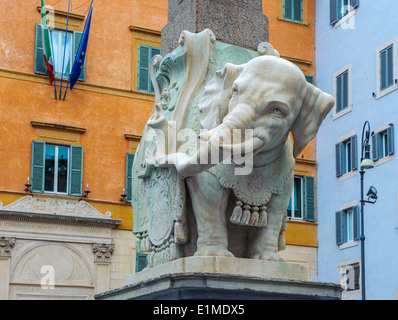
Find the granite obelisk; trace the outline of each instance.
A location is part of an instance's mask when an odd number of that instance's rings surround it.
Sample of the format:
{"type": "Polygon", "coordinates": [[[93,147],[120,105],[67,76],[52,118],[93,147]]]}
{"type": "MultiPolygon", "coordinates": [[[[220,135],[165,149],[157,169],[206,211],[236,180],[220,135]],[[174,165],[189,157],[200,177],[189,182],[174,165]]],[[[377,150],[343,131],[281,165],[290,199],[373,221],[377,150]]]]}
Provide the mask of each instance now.
{"type": "Polygon", "coordinates": [[[211,29],[215,35],[218,41],[254,50],[257,50],[258,43],[268,42],[269,38],[268,29],[268,19],[262,12],[262,0],[241,0],[237,1],[225,0],[169,0],[168,5],[168,22],[162,31],[162,40],[161,44],[163,56],[176,48],[181,31],[185,30],[194,33],[200,32],[207,28],[211,29]]]}

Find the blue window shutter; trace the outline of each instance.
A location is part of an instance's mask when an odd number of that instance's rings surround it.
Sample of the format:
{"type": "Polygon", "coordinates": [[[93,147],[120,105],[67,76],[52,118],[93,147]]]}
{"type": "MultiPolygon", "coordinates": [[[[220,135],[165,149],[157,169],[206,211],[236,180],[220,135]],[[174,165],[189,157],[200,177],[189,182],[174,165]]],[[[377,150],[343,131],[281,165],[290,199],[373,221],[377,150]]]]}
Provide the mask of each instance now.
{"type": "Polygon", "coordinates": [[[384,51],[380,52],[380,89],[382,90],[386,88],[387,86],[387,53],[384,49],[384,51]]]}
{"type": "Polygon", "coordinates": [[[352,137],[351,138],[351,163],[352,171],[357,170],[358,168],[358,152],[357,141],[357,137],[356,135],[352,137]]]}
{"type": "Polygon", "coordinates": [[[148,261],[147,256],[146,254],[136,254],[136,273],[140,272],[141,271],[148,265],[148,261]]]}
{"type": "Polygon", "coordinates": [[[304,201],[305,219],[306,221],[315,222],[315,181],[314,177],[304,177],[304,188],[305,190],[304,201]]]}
{"type": "Polygon", "coordinates": [[[74,196],[82,196],[83,172],[83,160],[84,148],[81,146],[70,146],[70,162],[69,185],[69,195],[74,196]]]}
{"type": "MultiPolygon", "coordinates": [[[[82,32],[74,31],[73,34],[73,51],[72,49],[73,54],[72,59],[72,63],[74,63],[76,55],[78,51],[81,39],[83,35],[83,33],[82,32]]],[[[86,64],[87,58],[85,58],[84,65],[83,69],[82,70],[78,79],[78,81],[85,81],[86,64]]]]}
{"type": "Polygon", "coordinates": [[[344,107],[343,106],[343,96],[342,91],[343,85],[342,76],[338,76],[336,79],[336,112],[337,112],[341,111],[344,107]]]}
{"type": "Polygon", "coordinates": [[[390,46],[387,50],[386,55],[387,53],[387,79],[386,79],[388,88],[389,87],[392,86],[394,82],[394,75],[393,56],[393,46],[390,46]]]}
{"type": "Polygon", "coordinates": [[[349,92],[348,75],[348,71],[346,71],[342,76],[342,109],[348,108],[349,107],[348,96],[349,92]]]}
{"type": "Polygon", "coordinates": [[[351,0],[351,5],[352,9],[355,9],[359,7],[359,4],[360,0],[351,0]]]}
{"type": "Polygon", "coordinates": [[[360,222],[359,207],[357,206],[355,207],[353,207],[353,240],[355,241],[359,240],[360,236],[360,222]]]}
{"type": "Polygon", "coordinates": [[[339,177],[343,175],[341,159],[341,144],[339,143],[337,144],[336,145],[336,176],[339,177]]]}
{"type": "Polygon", "coordinates": [[[131,202],[132,198],[132,168],[134,160],[134,157],[135,155],[131,153],[127,153],[126,156],[126,193],[127,197],[126,198],[126,202],[131,202]]]}
{"type": "Polygon", "coordinates": [[[340,212],[336,212],[336,244],[339,245],[343,244],[345,242],[346,232],[346,223],[345,212],[343,211],[338,211],[340,212]]]}
{"type": "Polygon", "coordinates": [[[394,130],[394,126],[391,124],[389,128],[387,130],[388,148],[388,154],[391,155],[395,153],[395,145],[394,130]]]}
{"type": "Polygon", "coordinates": [[[379,153],[379,134],[373,134],[372,137],[372,159],[373,161],[377,161],[380,158],[379,153]]]}
{"type": "Polygon", "coordinates": [[[44,192],[44,185],[45,151],[45,143],[38,141],[33,141],[32,146],[31,181],[31,188],[32,192],[44,192]]]}
{"type": "Polygon", "coordinates": [[[330,0],[330,24],[332,25],[338,21],[339,20],[338,9],[338,1],[340,0],[330,0]]]}
{"type": "Polygon", "coordinates": [[[43,41],[42,39],[43,35],[43,30],[41,24],[36,24],[36,28],[35,49],[35,57],[34,72],[37,74],[48,75],[48,73],[44,58],[44,54],[43,41]]]}

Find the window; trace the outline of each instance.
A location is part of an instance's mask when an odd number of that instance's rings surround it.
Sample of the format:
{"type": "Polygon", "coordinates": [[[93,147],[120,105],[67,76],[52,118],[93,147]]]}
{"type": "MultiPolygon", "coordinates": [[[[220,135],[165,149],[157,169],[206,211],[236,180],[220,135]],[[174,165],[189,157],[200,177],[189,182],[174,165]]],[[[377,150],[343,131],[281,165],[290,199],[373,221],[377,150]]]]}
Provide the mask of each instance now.
{"type": "Polygon", "coordinates": [[[315,222],[315,189],[314,178],[312,177],[294,176],[294,185],[291,198],[287,210],[287,218],[295,220],[303,220],[313,222],[315,222]]]}
{"type": "Polygon", "coordinates": [[[362,294],[361,293],[361,267],[359,259],[356,259],[351,261],[342,263],[339,264],[339,277],[340,283],[343,288],[343,298],[347,298],[362,294]]]}
{"type": "MultiPolygon", "coordinates": [[[[82,36],[82,32],[73,31],[66,33],[66,31],[61,29],[53,28],[50,32],[50,36],[54,67],[54,74],[56,78],[61,78],[63,74],[64,79],[69,77],[80,42],[82,36]],[[65,53],[65,61],[64,58],[64,51],[65,53]],[[66,47],[65,44],[65,39],[66,41],[66,47]]],[[[47,75],[47,68],[44,59],[42,39],[42,27],[40,24],[36,24],[36,34],[35,57],[35,73],[45,75],[47,75]]],[[[85,65],[78,80],[80,81],[85,81],[85,65]]]]}
{"type": "Polygon", "coordinates": [[[380,52],[380,89],[381,91],[387,88],[392,86],[394,83],[394,75],[393,54],[393,45],[390,45],[390,46],[380,52]]]}
{"type": "Polygon", "coordinates": [[[358,160],[357,139],[356,135],[336,144],[336,176],[339,177],[343,175],[358,169],[358,160]]]}
{"type": "Polygon", "coordinates": [[[290,20],[302,23],[303,21],[303,0],[284,0],[283,7],[284,8],[283,15],[284,19],[289,20],[290,20]]]}
{"type": "Polygon", "coordinates": [[[359,232],[360,228],[359,223],[360,222],[359,215],[359,207],[355,206],[341,211],[336,212],[336,241],[337,245],[341,245],[345,243],[349,243],[350,242],[359,240],[359,232]]]}
{"type": "Polygon", "coordinates": [[[32,141],[32,166],[31,170],[32,184],[31,191],[41,193],[45,192],[75,196],[82,196],[83,154],[83,146],[70,146],[58,145],[37,141],[32,141]]]}
{"type": "Polygon", "coordinates": [[[348,99],[349,93],[348,81],[349,79],[349,71],[347,70],[341,74],[336,77],[336,113],[338,113],[345,109],[349,108],[349,103],[348,99]]]}
{"type": "Polygon", "coordinates": [[[160,54],[160,49],[158,48],[143,45],[139,44],[138,47],[138,79],[137,83],[138,91],[146,92],[150,93],[154,93],[154,90],[149,73],[150,67],[150,62],[153,56],[160,54]]]}
{"type": "Polygon", "coordinates": [[[382,131],[374,132],[372,135],[372,154],[373,162],[390,156],[394,154],[395,150],[394,139],[394,128],[393,124],[389,124],[389,126],[385,129],[380,130],[382,131]]]}
{"type": "Polygon", "coordinates": [[[132,198],[132,186],[131,188],[132,182],[132,168],[134,161],[134,156],[136,156],[132,153],[127,153],[126,156],[126,198],[126,202],[131,202],[132,198]]]}
{"type": "Polygon", "coordinates": [[[136,274],[144,269],[145,269],[148,264],[148,259],[147,254],[136,254],[136,274]]]}
{"type": "Polygon", "coordinates": [[[376,98],[378,99],[384,96],[397,89],[398,89],[398,68],[397,45],[397,41],[395,37],[394,39],[386,43],[380,47],[376,51],[376,87],[377,93],[376,98]]]}
{"type": "Polygon", "coordinates": [[[359,0],[330,0],[330,24],[332,25],[334,24],[341,19],[346,16],[351,12],[353,12],[359,5],[359,0]]]}

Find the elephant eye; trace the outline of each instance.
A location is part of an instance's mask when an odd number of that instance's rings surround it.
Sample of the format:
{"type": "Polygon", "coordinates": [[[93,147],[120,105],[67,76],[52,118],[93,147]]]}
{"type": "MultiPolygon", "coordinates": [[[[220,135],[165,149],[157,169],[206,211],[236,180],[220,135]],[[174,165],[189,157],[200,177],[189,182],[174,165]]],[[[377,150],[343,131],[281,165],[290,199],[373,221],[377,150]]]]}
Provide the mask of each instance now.
{"type": "Polygon", "coordinates": [[[275,107],[272,111],[273,113],[274,114],[278,116],[282,116],[283,114],[283,113],[280,108],[275,107]]]}

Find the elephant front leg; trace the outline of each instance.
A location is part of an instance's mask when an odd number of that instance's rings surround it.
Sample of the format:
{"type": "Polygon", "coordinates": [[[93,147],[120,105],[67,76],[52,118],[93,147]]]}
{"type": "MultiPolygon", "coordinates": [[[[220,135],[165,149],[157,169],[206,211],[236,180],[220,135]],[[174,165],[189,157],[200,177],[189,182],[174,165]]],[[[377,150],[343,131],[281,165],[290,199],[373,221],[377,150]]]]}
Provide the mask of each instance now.
{"type": "Polygon", "coordinates": [[[230,194],[230,189],[225,189],[219,184],[218,179],[208,172],[204,172],[196,176],[186,179],[191,198],[197,225],[198,238],[197,243],[197,250],[194,256],[222,256],[233,257],[234,255],[227,249],[228,245],[228,240],[226,220],[226,211],[230,194]]]}
{"type": "Polygon", "coordinates": [[[256,259],[274,261],[284,261],[284,259],[278,255],[278,251],[280,251],[281,247],[284,243],[281,238],[285,236],[281,233],[282,226],[286,223],[285,218],[285,212],[274,212],[268,214],[268,223],[266,227],[262,228],[255,228],[250,232],[249,239],[249,258],[256,259]]]}

